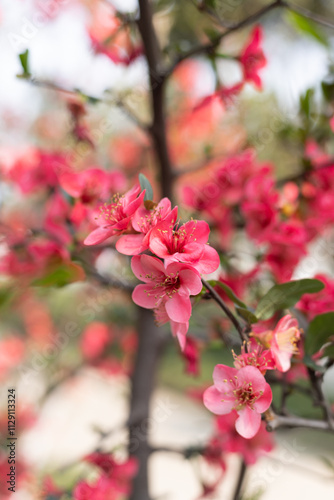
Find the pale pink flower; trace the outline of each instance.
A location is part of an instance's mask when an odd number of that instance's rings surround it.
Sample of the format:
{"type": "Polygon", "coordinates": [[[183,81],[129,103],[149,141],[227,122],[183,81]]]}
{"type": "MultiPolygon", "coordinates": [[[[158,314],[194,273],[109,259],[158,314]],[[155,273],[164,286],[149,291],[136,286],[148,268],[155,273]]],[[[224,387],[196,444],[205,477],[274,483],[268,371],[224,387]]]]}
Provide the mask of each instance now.
{"type": "Polygon", "coordinates": [[[261,414],[269,408],[272,400],[272,392],[270,387],[261,373],[258,369],[252,366],[246,366],[238,370],[224,365],[216,365],[213,374],[214,385],[208,388],[205,392],[203,398],[204,404],[209,410],[218,415],[222,415],[229,414],[232,410],[236,410],[239,416],[235,424],[237,432],[242,436],[249,439],[255,436],[259,429],[261,424],[261,414]]]}
{"type": "Polygon", "coordinates": [[[275,361],[277,369],[282,372],[285,372],[289,370],[291,366],[291,359],[294,354],[298,354],[298,349],[297,344],[300,338],[301,333],[296,319],[291,317],[289,314],[281,318],[273,332],[271,347],[271,351],[275,361]]]}

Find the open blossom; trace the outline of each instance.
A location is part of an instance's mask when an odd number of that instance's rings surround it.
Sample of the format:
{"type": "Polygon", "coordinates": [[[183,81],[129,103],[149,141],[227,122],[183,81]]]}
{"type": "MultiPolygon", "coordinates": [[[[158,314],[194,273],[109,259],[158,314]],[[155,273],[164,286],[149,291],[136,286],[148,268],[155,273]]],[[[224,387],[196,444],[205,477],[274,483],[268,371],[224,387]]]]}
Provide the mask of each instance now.
{"type": "Polygon", "coordinates": [[[191,314],[191,308],[190,295],[197,295],[202,289],[202,284],[199,274],[194,269],[187,265],[179,263],[172,263],[165,268],[161,260],[147,255],[142,255],[132,257],[131,267],[136,277],[146,284],[137,285],[132,295],[133,301],[140,306],[149,309],[154,309],[159,307],[162,302],[164,302],[166,313],[171,320],[180,323],[185,323],[189,321],[191,314]]]}
{"type": "Polygon", "coordinates": [[[249,40],[246,46],[243,50],[241,54],[239,59],[243,67],[243,72],[245,81],[249,81],[253,82],[256,87],[261,90],[262,88],[262,82],[258,73],[262,68],[266,66],[267,61],[263,52],[262,47],[262,30],[260,26],[256,26],[252,32],[249,40]]]}
{"type": "Polygon", "coordinates": [[[280,371],[285,372],[289,370],[291,366],[291,358],[294,354],[298,354],[297,342],[299,341],[301,333],[296,319],[291,317],[291,315],[285,315],[278,323],[274,330],[271,345],[271,351],[275,361],[277,369],[280,371]]]}
{"type": "Polygon", "coordinates": [[[240,369],[233,368],[223,365],[216,365],[213,374],[214,385],[208,388],[205,392],[203,398],[205,406],[211,411],[218,415],[222,415],[229,414],[232,410],[236,410],[239,416],[235,424],[237,432],[243,437],[248,439],[254,437],[261,425],[261,414],[269,408],[272,400],[272,393],[269,385],[259,370],[253,366],[246,366],[240,369]]]}
{"type": "Polygon", "coordinates": [[[145,190],[140,193],[140,186],[134,186],[132,189],[122,196],[118,195],[114,195],[111,203],[102,205],[100,208],[100,213],[98,217],[96,217],[96,223],[99,227],[89,234],[84,241],[84,244],[89,245],[95,245],[101,243],[113,235],[120,235],[127,230],[131,222],[131,218],[143,201],[145,194],[145,190]]]}
{"type": "Polygon", "coordinates": [[[170,215],[170,219],[175,223],[177,216],[177,206],[171,211],[171,201],[167,198],[163,198],[157,205],[157,206],[150,210],[140,206],[132,218],[132,227],[139,233],[135,234],[123,235],[116,243],[116,249],[121,253],[127,255],[137,255],[148,249],[149,247],[150,236],[154,227],[161,222],[166,219],[166,217],[170,215]]]}
{"type": "Polygon", "coordinates": [[[179,262],[188,263],[200,273],[208,274],[215,271],[218,267],[220,262],[218,252],[207,244],[210,231],[209,225],[204,221],[199,221],[195,220],[187,222],[181,226],[174,228],[174,224],[171,217],[167,217],[162,223],[157,225],[152,231],[150,239],[149,247],[152,252],[159,257],[164,259],[166,265],[175,262],[179,262]]]}
{"type": "Polygon", "coordinates": [[[274,330],[264,330],[260,332],[253,331],[251,335],[257,339],[261,344],[270,349],[275,364],[275,368],[282,372],[285,372],[289,370],[291,366],[291,360],[292,356],[299,353],[297,345],[300,338],[301,332],[298,326],[298,321],[289,314],[283,317],[277,324],[274,330]]]}

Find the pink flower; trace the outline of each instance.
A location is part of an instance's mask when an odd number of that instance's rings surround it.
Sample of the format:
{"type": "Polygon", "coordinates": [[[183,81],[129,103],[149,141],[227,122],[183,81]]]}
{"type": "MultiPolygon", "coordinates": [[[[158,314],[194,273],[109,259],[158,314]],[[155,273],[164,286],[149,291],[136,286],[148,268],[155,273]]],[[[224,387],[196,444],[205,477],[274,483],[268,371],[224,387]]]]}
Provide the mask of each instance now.
{"type": "Polygon", "coordinates": [[[174,229],[174,224],[170,216],[153,229],[151,234],[149,247],[152,252],[159,257],[164,259],[166,265],[175,262],[182,262],[190,265],[201,273],[208,274],[216,270],[220,264],[219,256],[216,250],[207,245],[210,231],[209,225],[204,221],[193,220],[186,223],[181,226],[174,229]]]}
{"type": "Polygon", "coordinates": [[[272,433],[269,433],[265,428],[265,424],[262,422],[258,432],[252,439],[245,439],[236,432],[235,425],[238,414],[234,411],[227,415],[217,416],[215,423],[216,430],[213,438],[210,442],[209,447],[214,445],[223,452],[240,454],[248,465],[255,464],[259,458],[273,449],[274,445],[272,433]]]}
{"type": "Polygon", "coordinates": [[[271,351],[275,361],[277,369],[282,372],[285,372],[289,370],[291,366],[291,358],[294,354],[298,354],[297,342],[299,341],[301,333],[299,329],[297,320],[288,314],[281,319],[274,330],[273,333],[271,345],[271,351]]]}
{"type": "Polygon", "coordinates": [[[114,491],[113,483],[110,479],[102,475],[96,482],[91,484],[86,481],[80,481],[76,486],[74,490],[73,495],[74,500],[118,500],[119,496],[115,490],[114,491]]]}
{"type": "Polygon", "coordinates": [[[96,201],[101,198],[105,199],[110,196],[110,192],[116,192],[125,188],[126,180],[123,174],[117,171],[106,171],[99,168],[90,168],[80,172],[70,171],[65,171],[59,175],[59,183],[64,190],[74,198],[79,198],[83,204],[88,204],[96,201]]]}
{"type": "Polygon", "coordinates": [[[259,370],[252,366],[246,366],[238,370],[224,365],[216,365],[213,374],[214,385],[208,388],[205,392],[203,398],[204,404],[209,410],[218,415],[225,415],[236,409],[239,416],[236,422],[235,426],[238,433],[245,438],[249,439],[255,436],[259,429],[261,424],[261,414],[269,408],[272,400],[272,393],[269,385],[259,370]]]}
{"type": "Polygon", "coordinates": [[[256,87],[260,90],[262,89],[262,82],[260,78],[258,73],[262,68],[266,66],[267,62],[261,46],[262,46],[262,29],[260,26],[256,26],[251,33],[250,38],[246,46],[243,50],[241,54],[239,59],[243,67],[244,77],[245,81],[249,81],[253,82],[256,87]]]}
{"type": "Polygon", "coordinates": [[[257,368],[264,375],[268,369],[275,369],[275,363],[272,354],[270,350],[263,350],[263,347],[257,343],[254,339],[250,339],[252,340],[247,344],[248,350],[247,353],[243,344],[240,351],[242,351],[240,355],[237,355],[232,351],[234,359],[234,366],[238,369],[247,366],[253,366],[257,368]]]}
{"type": "Polygon", "coordinates": [[[334,280],[323,274],[318,274],[313,277],[319,280],[325,284],[325,288],[321,291],[315,294],[305,294],[297,305],[296,307],[302,311],[306,314],[308,319],[312,320],[316,315],[328,312],[333,311],[334,307],[334,280]]]}
{"type": "Polygon", "coordinates": [[[138,255],[149,248],[149,244],[150,236],[154,227],[159,223],[166,219],[166,217],[170,215],[169,219],[175,223],[177,216],[177,206],[171,212],[171,201],[167,198],[163,198],[156,207],[151,210],[147,209],[144,207],[139,207],[132,219],[132,226],[139,234],[124,235],[116,242],[116,249],[121,253],[127,255],[138,255]]]}
{"type": "Polygon", "coordinates": [[[137,286],[133,292],[132,297],[133,301],[139,306],[150,309],[158,308],[160,304],[166,300],[165,305],[166,312],[169,318],[178,323],[185,323],[189,321],[191,314],[191,308],[190,295],[197,295],[202,289],[202,283],[199,275],[194,269],[187,265],[178,263],[172,263],[165,268],[162,262],[157,258],[146,255],[132,257],[131,267],[136,277],[146,283],[137,286]]]}
{"type": "Polygon", "coordinates": [[[140,192],[140,186],[134,186],[132,189],[122,196],[118,195],[118,194],[113,197],[112,203],[100,206],[100,215],[96,219],[96,223],[100,226],[88,235],[84,242],[87,245],[95,245],[101,243],[113,235],[120,235],[128,229],[132,217],[143,201],[145,195],[145,191],[140,192]]]}
{"type": "Polygon", "coordinates": [[[105,323],[95,321],[89,324],[85,329],[81,338],[81,342],[80,342],[82,354],[87,360],[91,360],[96,358],[100,356],[103,352],[106,347],[111,341],[111,336],[108,327],[105,323]]]}
{"type": "Polygon", "coordinates": [[[199,350],[199,346],[198,341],[193,338],[188,336],[186,340],[185,348],[182,353],[182,356],[185,362],[185,372],[192,375],[197,376],[199,375],[199,363],[200,359],[199,350]]]}
{"type": "Polygon", "coordinates": [[[138,470],[138,462],[134,457],[130,457],[124,462],[120,462],[116,461],[112,454],[98,452],[94,452],[85,458],[87,461],[95,465],[101,469],[106,477],[112,480],[114,490],[125,495],[130,494],[130,480],[134,477],[138,470]]]}
{"type": "Polygon", "coordinates": [[[158,325],[160,326],[169,322],[173,336],[178,338],[179,343],[182,351],[184,350],[186,343],[186,336],[189,326],[189,321],[183,322],[177,322],[170,319],[166,311],[165,305],[168,299],[167,297],[159,306],[159,307],[154,310],[155,318],[158,325]]]}

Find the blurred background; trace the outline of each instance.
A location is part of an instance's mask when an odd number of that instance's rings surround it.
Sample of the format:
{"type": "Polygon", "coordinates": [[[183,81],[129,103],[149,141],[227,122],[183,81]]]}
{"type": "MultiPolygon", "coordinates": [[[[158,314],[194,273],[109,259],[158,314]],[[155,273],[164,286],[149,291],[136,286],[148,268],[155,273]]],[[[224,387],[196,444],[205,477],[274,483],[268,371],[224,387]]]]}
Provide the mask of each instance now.
{"type": "MultiPolygon", "coordinates": [[[[7,388],[17,387],[18,456],[23,468],[17,494],[7,497],[7,488],[0,486],[0,497],[27,500],[59,498],[52,488],[43,496],[44,479],[49,476],[57,487],[68,492],[87,471],[80,459],[98,446],[123,458],[129,395],[129,378],[137,344],[135,325],[137,314],[127,292],[108,286],[108,281],[134,283],[126,256],[119,255],[111,245],[92,254],[90,249],[78,250],[76,245],[87,233],[87,225],[81,225],[75,237],[60,234],[61,217],[52,219],[52,232],[65,242],[72,257],[83,265],[56,276],[49,274],[31,287],[31,268],[12,264],[10,279],[2,263],[0,347],[1,410],[0,429],[4,440],[7,432],[6,414],[7,388]],[[107,281],[96,279],[96,271],[107,281]]],[[[148,75],[144,57],[139,56],[130,64],[121,64],[97,48],[97,39],[110,29],[110,6],[123,14],[136,11],[136,0],[0,0],[0,162],[4,179],[0,185],[0,197],[3,238],[0,253],[5,260],[9,250],[4,241],[8,225],[16,230],[12,248],[19,248],[21,235],[29,228],[32,235],[47,210],[52,187],[40,194],[22,174],[17,185],[8,183],[8,171],[34,168],[38,154],[57,155],[57,162],[71,160],[79,172],[92,167],[114,172],[115,191],[123,191],[135,182],[140,171],[150,178],[157,194],[160,189],[154,178],[154,160],[146,134],[132,118],[133,112],[143,123],[149,123],[148,75]],[[19,55],[28,50],[30,79],[23,74],[19,55]],[[79,99],[85,108],[79,120],[76,114],[79,99]]],[[[242,71],[235,61],[223,58],[215,65],[201,56],[178,68],[167,89],[171,156],[180,174],[177,189],[181,215],[192,212],[181,196],[184,185],[201,180],[201,174],[183,175],[189,167],[253,146],[260,162],[272,163],[278,180],[299,172],[305,144],[301,133],[307,129],[326,142],[327,154],[333,153],[334,145],[324,122],[330,105],[324,108],[321,82],[333,83],[334,30],[311,23],[304,25],[291,13],[278,9],[268,13],[260,22],[263,29],[263,48],[268,63],[261,73],[263,88],[260,92],[248,83],[232,105],[220,104],[184,123],[182,103],[193,106],[215,90],[217,73],[222,85],[229,87],[240,81],[242,71]]],[[[191,356],[183,358],[171,334],[160,363],[152,405],[151,432],[153,446],[183,449],[203,447],[213,434],[214,418],[203,406],[201,394],[211,382],[213,366],[218,363],[231,364],[230,348],[222,348],[216,330],[229,330],[213,303],[197,305],[189,329],[201,354],[199,364],[191,356]]],[[[307,430],[279,431],[247,471],[244,499],[332,498],[334,488],[334,436],[307,430]]],[[[153,499],[190,500],[201,498],[204,483],[217,480],[208,464],[195,454],[189,458],[163,450],[152,458],[150,466],[153,499]]],[[[190,0],[154,1],[155,25],[162,45],[169,57],[210,37],[211,22],[190,0]]],[[[321,271],[333,279],[332,238],[331,233],[326,240],[327,255],[321,254],[322,240],[313,239],[310,255],[296,264],[293,277],[312,277],[321,271]]],[[[231,0],[218,2],[219,16],[230,23],[241,20],[267,4],[261,1],[231,0]]],[[[246,245],[244,235],[236,235],[231,260],[241,274],[253,271],[257,256],[255,243],[246,245]]],[[[243,453],[229,453],[225,477],[213,498],[231,498],[243,453]]],[[[320,417],[319,409],[312,407],[302,392],[288,399],[288,409],[306,417],[320,417]]],[[[249,26],[224,39],[222,52],[238,55],[249,39],[249,26]]],[[[334,4],[324,1],[294,1],[334,25],[334,4]]],[[[326,373],[325,393],[334,400],[333,373],[326,373]]],[[[260,276],[258,287],[268,289],[272,278],[260,276]]],[[[2,454],[0,462],[1,479],[7,465],[2,454]]],[[[274,398],[282,396],[278,386],[274,398]]]]}

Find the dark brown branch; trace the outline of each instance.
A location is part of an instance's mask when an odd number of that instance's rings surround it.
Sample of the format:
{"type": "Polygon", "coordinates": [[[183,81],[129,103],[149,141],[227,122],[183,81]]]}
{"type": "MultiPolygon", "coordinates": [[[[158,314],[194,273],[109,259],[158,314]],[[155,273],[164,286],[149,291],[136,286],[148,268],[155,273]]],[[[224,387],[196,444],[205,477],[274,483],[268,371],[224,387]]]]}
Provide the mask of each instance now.
{"type": "Polygon", "coordinates": [[[237,330],[239,334],[240,338],[242,342],[247,342],[248,338],[244,330],[244,329],[238,320],[231,311],[220,296],[216,291],[207,281],[202,278],[202,282],[205,287],[210,293],[212,297],[222,309],[226,315],[230,320],[237,330]]]}
{"type": "Polygon", "coordinates": [[[330,428],[334,431],[333,415],[329,404],[326,400],[323,393],[322,388],[322,373],[319,377],[317,374],[312,368],[308,368],[308,373],[312,388],[314,393],[315,399],[316,404],[317,404],[323,408],[324,416],[330,428]]]}
{"type": "Polygon", "coordinates": [[[172,199],[172,172],[171,163],[168,150],[166,136],[165,110],[164,87],[165,80],[162,76],[162,56],[155,30],[153,24],[151,6],[149,0],[139,0],[140,13],[140,17],[138,21],[138,27],[142,38],[148,65],[150,84],[150,89],[153,117],[153,121],[150,130],[159,166],[160,174],[160,182],[162,190],[162,196],[172,199]]]}
{"type": "Polygon", "coordinates": [[[242,497],[242,490],[246,473],[247,471],[247,466],[244,460],[242,460],[240,466],[240,468],[237,482],[233,497],[233,500],[240,500],[242,497]]]}
{"type": "Polygon", "coordinates": [[[163,345],[163,340],[162,331],[155,325],[152,311],[140,308],[138,308],[138,334],[139,344],[133,374],[131,380],[132,388],[131,393],[129,423],[129,454],[134,456],[138,459],[139,469],[137,476],[133,479],[133,491],[130,500],[152,500],[149,493],[148,476],[148,462],[151,450],[148,441],[150,422],[149,414],[150,401],[153,389],[156,370],[160,352],[163,345]]]}

